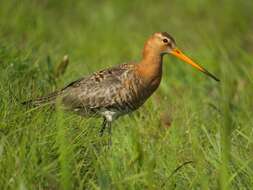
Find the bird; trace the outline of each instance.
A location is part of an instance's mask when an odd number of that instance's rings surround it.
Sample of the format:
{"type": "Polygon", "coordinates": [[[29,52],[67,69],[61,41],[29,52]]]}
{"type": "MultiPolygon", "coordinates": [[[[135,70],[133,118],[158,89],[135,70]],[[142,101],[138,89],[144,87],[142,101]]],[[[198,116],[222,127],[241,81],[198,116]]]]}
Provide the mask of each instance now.
{"type": "Polygon", "coordinates": [[[101,70],[72,82],[63,88],[51,93],[46,96],[23,102],[24,105],[40,106],[46,104],[55,104],[59,101],[64,108],[65,109],[86,117],[99,117],[104,119],[99,133],[101,137],[104,133],[106,127],[111,135],[111,123],[121,116],[128,114],[136,110],[143,105],[148,98],[154,93],[159,86],[162,78],[163,62],[164,55],[172,55],[187,63],[216,81],[220,80],[204,68],[185,55],[182,51],[177,48],[174,38],[168,32],[155,32],[146,41],[143,48],[141,60],[138,62],[131,62],[122,64],[101,70]]]}

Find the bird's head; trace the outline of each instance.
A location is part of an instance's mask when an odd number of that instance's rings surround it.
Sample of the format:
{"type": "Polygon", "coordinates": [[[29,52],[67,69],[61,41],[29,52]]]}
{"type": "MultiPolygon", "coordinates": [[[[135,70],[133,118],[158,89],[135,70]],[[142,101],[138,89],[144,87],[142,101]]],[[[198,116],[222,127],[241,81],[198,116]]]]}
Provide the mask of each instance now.
{"type": "Polygon", "coordinates": [[[219,79],[209,72],[204,68],[196,63],[191,59],[183,53],[177,48],[176,43],[173,37],[166,32],[156,32],[158,33],[154,33],[147,41],[144,48],[144,57],[146,52],[146,54],[149,54],[149,51],[155,52],[155,53],[160,55],[161,56],[165,55],[166,54],[172,55],[191,65],[200,71],[204,73],[210,77],[217,81],[219,81],[219,79]]]}

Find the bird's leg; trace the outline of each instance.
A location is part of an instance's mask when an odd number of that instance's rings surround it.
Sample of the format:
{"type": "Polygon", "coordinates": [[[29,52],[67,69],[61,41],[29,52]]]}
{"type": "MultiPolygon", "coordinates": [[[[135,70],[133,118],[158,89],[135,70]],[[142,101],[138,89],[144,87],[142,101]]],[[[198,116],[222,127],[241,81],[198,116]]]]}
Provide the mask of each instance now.
{"type": "Polygon", "coordinates": [[[111,122],[106,123],[108,124],[108,132],[110,136],[112,135],[111,122]]]}
{"type": "Polygon", "coordinates": [[[107,124],[107,121],[105,117],[102,124],[102,126],[99,133],[100,133],[100,137],[101,135],[102,137],[107,124]]]}
{"type": "Polygon", "coordinates": [[[109,139],[109,143],[108,143],[110,147],[112,144],[112,135],[111,122],[108,122],[108,127],[109,139]]]}
{"type": "Polygon", "coordinates": [[[100,130],[100,137],[102,137],[106,128],[108,128],[109,138],[108,146],[109,145],[110,147],[112,143],[111,135],[112,136],[111,121],[107,121],[107,120],[108,119],[104,118],[101,129],[100,130]]]}

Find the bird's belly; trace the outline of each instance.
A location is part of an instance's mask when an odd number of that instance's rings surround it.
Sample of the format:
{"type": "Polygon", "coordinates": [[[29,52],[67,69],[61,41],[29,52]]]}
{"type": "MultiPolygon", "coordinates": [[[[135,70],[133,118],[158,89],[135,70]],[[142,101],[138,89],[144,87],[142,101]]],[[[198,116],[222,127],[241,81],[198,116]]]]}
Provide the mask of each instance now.
{"type": "Polygon", "coordinates": [[[116,119],[120,116],[128,113],[130,111],[128,110],[120,110],[112,108],[104,108],[104,107],[92,109],[92,108],[79,107],[81,108],[68,109],[68,110],[73,112],[81,116],[88,117],[101,117],[101,116],[106,118],[108,122],[109,121],[112,121],[116,119]]]}

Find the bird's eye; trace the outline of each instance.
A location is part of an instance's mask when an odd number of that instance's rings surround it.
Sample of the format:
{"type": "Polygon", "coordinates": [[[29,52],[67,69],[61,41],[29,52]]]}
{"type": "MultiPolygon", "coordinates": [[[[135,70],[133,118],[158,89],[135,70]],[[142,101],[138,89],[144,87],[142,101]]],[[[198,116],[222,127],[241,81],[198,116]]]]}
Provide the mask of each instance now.
{"type": "Polygon", "coordinates": [[[163,39],[164,44],[165,43],[168,43],[168,40],[167,39],[163,39]]]}

